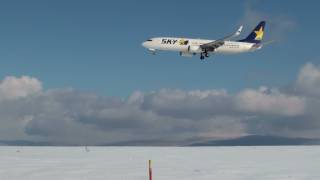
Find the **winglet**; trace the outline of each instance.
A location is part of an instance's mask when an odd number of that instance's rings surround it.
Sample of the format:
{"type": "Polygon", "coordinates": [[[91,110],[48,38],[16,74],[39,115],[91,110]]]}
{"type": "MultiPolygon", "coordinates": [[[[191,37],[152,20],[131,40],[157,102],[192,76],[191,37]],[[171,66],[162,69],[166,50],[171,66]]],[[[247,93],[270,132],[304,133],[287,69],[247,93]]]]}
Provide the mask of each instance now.
{"type": "Polygon", "coordinates": [[[235,34],[235,36],[239,36],[241,34],[243,27],[243,25],[241,25],[235,34]]]}
{"type": "Polygon", "coordinates": [[[230,35],[220,39],[216,40],[217,41],[225,41],[236,37],[240,35],[242,31],[243,27],[243,25],[241,25],[236,32],[230,35]]]}

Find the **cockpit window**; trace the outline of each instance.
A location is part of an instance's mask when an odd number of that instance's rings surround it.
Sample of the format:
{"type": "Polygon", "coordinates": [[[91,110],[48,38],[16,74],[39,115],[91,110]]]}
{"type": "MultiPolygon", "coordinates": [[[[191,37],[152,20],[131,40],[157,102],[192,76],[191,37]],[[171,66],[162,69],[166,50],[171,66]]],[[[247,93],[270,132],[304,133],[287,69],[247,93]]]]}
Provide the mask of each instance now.
{"type": "Polygon", "coordinates": [[[146,40],[151,42],[153,40],[151,39],[146,40]]]}

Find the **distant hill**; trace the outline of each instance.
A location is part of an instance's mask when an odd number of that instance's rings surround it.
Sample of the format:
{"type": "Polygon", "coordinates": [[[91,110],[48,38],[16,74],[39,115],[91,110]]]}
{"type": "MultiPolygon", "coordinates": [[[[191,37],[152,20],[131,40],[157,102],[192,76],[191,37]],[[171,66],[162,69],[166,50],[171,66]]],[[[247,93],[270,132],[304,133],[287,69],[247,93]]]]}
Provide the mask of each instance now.
{"type": "Polygon", "coordinates": [[[180,141],[168,140],[148,140],[126,141],[118,142],[102,144],[101,146],[275,146],[298,145],[320,145],[320,139],[299,138],[295,138],[274,136],[250,135],[236,138],[219,140],[212,140],[195,138],[193,139],[188,139],[180,141]]]}
{"type": "Polygon", "coordinates": [[[272,136],[252,135],[248,135],[250,136],[246,136],[237,138],[221,140],[215,140],[200,142],[190,144],[189,146],[276,146],[297,145],[320,145],[320,139],[297,138],[284,137],[274,136],[272,136]]]}
{"type": "Polygon", "coordinates": [[[34,141],[22,140],[0,140],[0,145],[5,146],[3,145],[8,146],[53,146],[54,144],[47,142],[38,142],[34,141]]]}
{"type": "Polygon", "coordinates": [[[128,141],[124,141],[109,143],[101,144],[98,146],[184,146],[185,144],[189,144],[184,141],[165,140],[154,139],[150,140],[140,140],[128,141]]]}
{"type": "MultiPolygon", "coordinates": [[[[298,145],[320,145],[320,139],[296,138],[273,136],[250,135],[236,138],[219,140],[212,140],[195,138],[191,139],[179,140],[158,140],[160,139],[146,140],[124,141],[111,143],[97,144],[95,145],[100,146],[275,146],[298,145]]],[[[23,140],[11,140],[13,141],[5,140],[0,140],[0,145],[7,146],[84,146],[80,144],[63,144],[59,143],[43,142],[23,140]]]]}

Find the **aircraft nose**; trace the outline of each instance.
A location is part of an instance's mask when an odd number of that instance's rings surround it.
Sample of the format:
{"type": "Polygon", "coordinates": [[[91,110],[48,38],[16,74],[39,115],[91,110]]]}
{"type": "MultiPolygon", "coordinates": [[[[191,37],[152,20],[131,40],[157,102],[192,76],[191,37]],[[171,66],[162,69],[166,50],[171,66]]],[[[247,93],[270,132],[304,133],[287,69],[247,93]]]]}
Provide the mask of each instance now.
{"type": "Polygon", "coordinates": [[[150,48],[152,45],[152,41],[154,40],[151,39],[149,39],[145,41],[142,43],[142,46],[146,48],[150,48]]]}
{"type": "Polygon", "coordinates": [[[149,43],[150,42],[146,41],[142,43],[142,46],[146,48],[148,48],[149,44],[149,43]]]}

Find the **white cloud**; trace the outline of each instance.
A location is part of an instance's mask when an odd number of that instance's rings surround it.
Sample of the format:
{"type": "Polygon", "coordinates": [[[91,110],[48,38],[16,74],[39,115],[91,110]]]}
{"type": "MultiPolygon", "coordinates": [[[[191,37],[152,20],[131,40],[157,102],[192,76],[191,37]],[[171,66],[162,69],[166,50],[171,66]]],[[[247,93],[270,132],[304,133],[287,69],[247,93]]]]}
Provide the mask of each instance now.
{"type": "Polygon", "coordinates": [[[305,104],[305,99],[301,97],[291,95],[287,95],[279,92],[278,90],[274,89],[269,90],[265,87],[262,87],[258,90],[249,89],[239,93],[236,97],[236,105],[238,109],[252,113],[260,113],[272,115],[289,116],[295,116],[304,114],[305,104]]]}
{"type": "Polygon", "coordinates": [[[25,97],[29,95],[34,94],[41,91],[42,90],[42,86],[41,82],[37,79],[32,77],[27,76],[23,76],[19,78],[13,76],[9,76],[4,78],[4,80],[0,82],[0,101],[3,100],[9,100],[16,99],[21,97],[25,97]]]}
{"type": "Polygon", "coordinates": [[[302,93],[308,95],[320,95],[320,67],[315,65],[311,63],[307,63],[309,64],[304,65],[302,69],[300,71],[297,79],[296,86],[297,90],[302,93]]]}
{"type": "Polygon", "coordinates": [[[272,134],[292,136],[297,135],[307,137],[320,137],[320,132],[316,130],[320,128],[320,114],[318,109],[320,102],[318,94],[319,82],[319,68],[313,64],[308,64],[301,68],[297,81],[296,86],[300,93],[293,91],[281,91],[275,88],[262,87],[258,89],[247,89],[231,95],[225,90],[193,90],[189,91],[176,89],[161,89],[157,91],[147,92],[136,91],[126,99],[100,96],[93,94],[81,92],[71,89],[42,90],[41,82],[35,78],[24,76],[20,78],[14,77],[6,77],[0,84],[0,136],[4,138],[27,139],[39,139],[54,142],[83,144],[148,139],[160,139],[175,140],[199,137],[231,137],[254,133],[272,134]]]}

